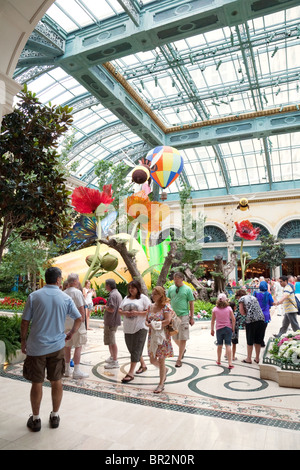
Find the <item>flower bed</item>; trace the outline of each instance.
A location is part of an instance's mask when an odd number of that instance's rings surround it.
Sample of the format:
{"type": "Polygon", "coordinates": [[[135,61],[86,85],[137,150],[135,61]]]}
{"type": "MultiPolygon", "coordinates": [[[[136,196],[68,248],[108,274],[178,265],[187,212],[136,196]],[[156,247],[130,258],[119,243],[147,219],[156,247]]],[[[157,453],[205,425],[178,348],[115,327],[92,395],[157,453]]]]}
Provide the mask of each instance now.
{"type": "Polygon", "coordinates": [[[196,300],[194,303],[194,320],[196,321],[211,320],[212,313],[212,309],[216,306],[215,305],[209,302],[204,301],[200,300],[196,300]]]}
{"type": "Polygon", "coordinates": [[[0,300],[0,309],[5,310],[13,311],[17,312],[19,311],[23,311],[25,305],[25,301],[18,299],[17,299],[10,297],[6,297],[2,300],[0,300]]]}
{"type": "Polygon", "coordinates": [[[104,317],[104,315],[105,305],[96,305],[95,304],[94,309],[91,313],[91,318],[99,319],[103,319],[104,317]]]}
{"type": "Polygon", "coordinates": [[[194,314],[194,320],[196,321],[211,320],[211,313],[210,313],[205,310],[201,310],[194,314]]]}
{"type": "Polygon", "coordinates": [[[267,354],[264,358],[264,363],[268,363],[276,365],[283,369],[300,371],[300,330],[287,334],[282,335],[282,336],[271,341],[269,345],[268,344],[267,354]]]}

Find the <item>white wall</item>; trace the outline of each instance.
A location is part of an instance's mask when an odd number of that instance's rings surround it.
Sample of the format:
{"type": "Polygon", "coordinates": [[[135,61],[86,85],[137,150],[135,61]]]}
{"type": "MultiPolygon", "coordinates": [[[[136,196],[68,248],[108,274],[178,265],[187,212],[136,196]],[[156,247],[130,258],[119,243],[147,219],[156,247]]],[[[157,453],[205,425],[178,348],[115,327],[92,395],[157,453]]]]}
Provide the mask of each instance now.
{"type": "Polygon", "coordinates": [[[21,53],[30,35],[37,24],[55,0],[0,0],[0,124],[4,114],[11,112],[14,97],[22,87],[12,79],[17,63],[21,53]]]}

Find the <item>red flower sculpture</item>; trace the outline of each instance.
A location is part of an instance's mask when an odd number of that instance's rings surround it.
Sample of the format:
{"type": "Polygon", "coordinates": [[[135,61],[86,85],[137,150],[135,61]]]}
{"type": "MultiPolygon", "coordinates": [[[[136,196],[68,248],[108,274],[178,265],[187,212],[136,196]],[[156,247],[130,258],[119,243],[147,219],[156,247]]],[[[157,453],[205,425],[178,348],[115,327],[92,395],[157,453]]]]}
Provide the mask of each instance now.
{"type": "Polygon", "coordinates": [[[79,187],[74,190],[72,194],[72,204],[77,212],[84,214],[90,214],[94,213],[99,205],[102,204],[108,205],[113,202],[111,185],[103,185],[103,191],[101,192],[97,190],[85,187],[79,187]]]}
{"type": "Polygon", "coordinates": [[[260,232],[260,228],[254,228],[252,224],[251,224],[249,220],[244,220],[239,223],[235,221],[236,231],[236,235],[246,240],[256,240],[260,232]]]}

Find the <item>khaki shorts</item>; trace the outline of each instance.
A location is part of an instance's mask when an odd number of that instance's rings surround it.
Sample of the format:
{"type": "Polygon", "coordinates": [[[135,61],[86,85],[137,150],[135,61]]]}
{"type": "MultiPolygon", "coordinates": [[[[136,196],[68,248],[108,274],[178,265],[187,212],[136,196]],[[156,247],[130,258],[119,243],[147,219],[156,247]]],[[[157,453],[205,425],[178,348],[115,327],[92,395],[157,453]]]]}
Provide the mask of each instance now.
{"type": "Polygon", "coordinates": [[[116,332],[118,328],[116,325],[116,327],[104,326],[104,345],[111,345],[116,344],[115,335],[116,332]]]}
{"type": "Polygon", "coordinates": [[[186,316],[180,316],[181,321],[178,334],[172,336],[173,339],[178,341],[179,340],[188,340],[189,338],[189,315],[184,315],[186,316]]]}
{"type": "Polygon", "coordinates": [[[61,379],[65,371],[64,348],[60,350],[46,355],[38,356],[27,356],[24,362],[23,369],[23,377],[28,380],[34,383],[43,383],[45,378],[45,371],[47,368],[47,379],[50,381],[57,381],[61,379]]]}
{"type": "MultiPolygon", "coordinates": [[[[87,332],[85,326],[86,325],[82,322],[79,328],[69,341],[66,341],[65,346],[68,347],[76,347],[74,348],[80,347],[86,344],[87,342],[87,332]]],[[[72,328],[66,328],[65,333],[67,334],[70,329],[72,328]]]]}

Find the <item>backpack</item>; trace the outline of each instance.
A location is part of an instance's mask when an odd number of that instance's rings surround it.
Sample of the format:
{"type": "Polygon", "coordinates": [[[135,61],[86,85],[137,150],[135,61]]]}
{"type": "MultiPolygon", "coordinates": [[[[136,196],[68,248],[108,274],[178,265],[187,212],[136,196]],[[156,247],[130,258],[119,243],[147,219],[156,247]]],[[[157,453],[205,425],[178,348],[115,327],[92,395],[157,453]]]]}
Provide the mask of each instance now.
{"type": "Polygon", "coordinates": [[[294,296],[296,304],[295,307],[296,305],[297,310],[297,314],[300,315],[300,301],[296,294],[295,295],[295,290],[293,285],[289,283],[289,284],[293,289],[294,296]]]}
{"type": "Polygon", "coordinates": [[[295,295],[296,306],[298,311],[297,312],[298,315],[300,315],[300,302],[299,298],[295,295]]]}

